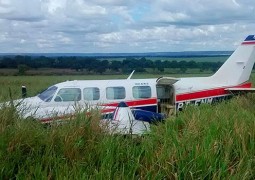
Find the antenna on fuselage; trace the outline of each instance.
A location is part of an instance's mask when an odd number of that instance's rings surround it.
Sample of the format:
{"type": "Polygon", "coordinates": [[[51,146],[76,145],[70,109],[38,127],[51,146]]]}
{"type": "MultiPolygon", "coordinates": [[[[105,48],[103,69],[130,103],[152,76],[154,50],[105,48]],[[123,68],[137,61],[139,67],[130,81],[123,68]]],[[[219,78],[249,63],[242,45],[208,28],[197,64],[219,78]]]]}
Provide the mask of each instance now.
{"type": "Polygon", "coordinates": [[[134,69],[127,79],[128,80],[130,80],[135,71],[134,69]]]}

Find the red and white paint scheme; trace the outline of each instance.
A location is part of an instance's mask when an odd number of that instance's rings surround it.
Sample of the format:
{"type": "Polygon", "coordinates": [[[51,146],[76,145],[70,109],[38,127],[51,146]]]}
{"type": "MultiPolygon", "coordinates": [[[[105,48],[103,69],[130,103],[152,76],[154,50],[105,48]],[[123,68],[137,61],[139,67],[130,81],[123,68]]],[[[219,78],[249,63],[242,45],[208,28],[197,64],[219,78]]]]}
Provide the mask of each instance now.
{"type": "Polygon", "coordinates": [[[110,113],[114,111],[119,102],[124,101],[131,109],[134,108],[171,115],[182,109],[185,105],[192,104],[198,105],[202,103],[211,103],[231,97],[236,92],[245,91],[253,91],[253,89],[248,81],[252,70],[255,59],[255,35],[249,35],[213,76],[205,77],[173,78],[171,77],[161,77],[157,79],[131,79],[132,73],[127,79],[117,80],[82,80],[68,81],[53,85],[37,96],[23,99],[16,102],[22,101],[22,104],[26,104],[26,108],[23,112],[24,117],[32,116],[44,122],[48,122],[54,119],[62,119],[73,114],[76,109],[88,109],[96,107],[101,109],[103,113],[110,113]]]}
{"type": "Polygon", "coordinates": [[[108,120],[106,121],[109,132],[110,132],[113,134],[131,134],[138,135],[143,134],[150,131],[150,124],[147,122],[139,120],[136,120],[133,114],[130,109],[125,102],[120,102],[116,108],[113,114],[113,118],[109,122],[108,120]]]}

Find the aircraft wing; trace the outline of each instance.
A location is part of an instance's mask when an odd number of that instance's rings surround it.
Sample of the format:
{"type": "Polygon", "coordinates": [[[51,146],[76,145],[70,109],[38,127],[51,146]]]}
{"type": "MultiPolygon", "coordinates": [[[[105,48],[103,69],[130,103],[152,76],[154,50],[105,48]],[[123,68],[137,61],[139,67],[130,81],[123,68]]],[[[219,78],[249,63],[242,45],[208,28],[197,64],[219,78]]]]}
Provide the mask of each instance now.
{"type": "Polygon", "coordinates": [[[255,88],[227,88],[224,90],[226,90],[232,93],[255,93],[255,88]]]}

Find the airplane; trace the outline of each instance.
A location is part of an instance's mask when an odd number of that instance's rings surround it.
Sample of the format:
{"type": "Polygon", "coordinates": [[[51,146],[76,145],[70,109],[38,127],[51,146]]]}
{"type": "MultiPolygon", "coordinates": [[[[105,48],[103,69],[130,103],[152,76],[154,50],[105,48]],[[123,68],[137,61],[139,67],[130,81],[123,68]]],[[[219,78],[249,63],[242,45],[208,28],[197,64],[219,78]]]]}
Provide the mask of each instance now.
{"type": "Polygon", "coordinates": [[[131,79],[134,70],[127,79],[109,80],[78,80],[62,82],[51,86],[41,93],[36,96],[17,100],[13,102],[20,105],[23,118],[32,117],[39,120],[43,123],[49,123],[56,120],[66,119],[72,116],[77,109],[85,109],[89,111],[94,108],[98,108],[103,114],[108,114],[112,115],[119,103],[123,101],[129,106],[137,118],[145,121],[149,121],[155,116],[162,120],[163,118],[162,113],[168,116],[175,115],[178,111],[182,111],[186,105],[192,104],[197,105],[204,103],[209,103],[209,104],[227,99],[238,93],[255,91],[250,82],[248,82],[255,60],[255,35],[249,35],[218,70],[215,74],[207,77],[192,77],[184,78],[162,77],[150,79],[131,79]]]}

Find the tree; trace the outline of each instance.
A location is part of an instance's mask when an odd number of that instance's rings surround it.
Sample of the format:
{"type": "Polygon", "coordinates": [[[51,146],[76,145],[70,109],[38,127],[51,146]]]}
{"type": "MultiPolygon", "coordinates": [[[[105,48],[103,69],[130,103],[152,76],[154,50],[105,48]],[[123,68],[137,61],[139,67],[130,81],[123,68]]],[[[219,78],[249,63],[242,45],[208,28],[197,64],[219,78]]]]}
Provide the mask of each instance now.
{"type": "Polygon", "coordinates": [[[186,67],[181,67],[180,70],[181,73],[186,73],[187,69],[186,67]]]}
{"type": "Polygon", "coordinates": [[[110,67],[110,69],[114,70],[112,71],[117,71],[117,73],[122,66],[122,62],[121,61],[117,61],[115,60],[113,61],[112,61],[109,67],[110,67]]]}
{"type": "Polygon", "coordinates": [[[30,69],[29,68],[28,66],[24,64],[20,64],[19,66],[18,64],[18,74],[21,75],[25,75],[26,71],[30,69]]]}
{"type": "Polygon", "coordinates": [[[156,68],[162,73],[164,72],[164,67],[159,66],[159,67],[156,68]]]}

